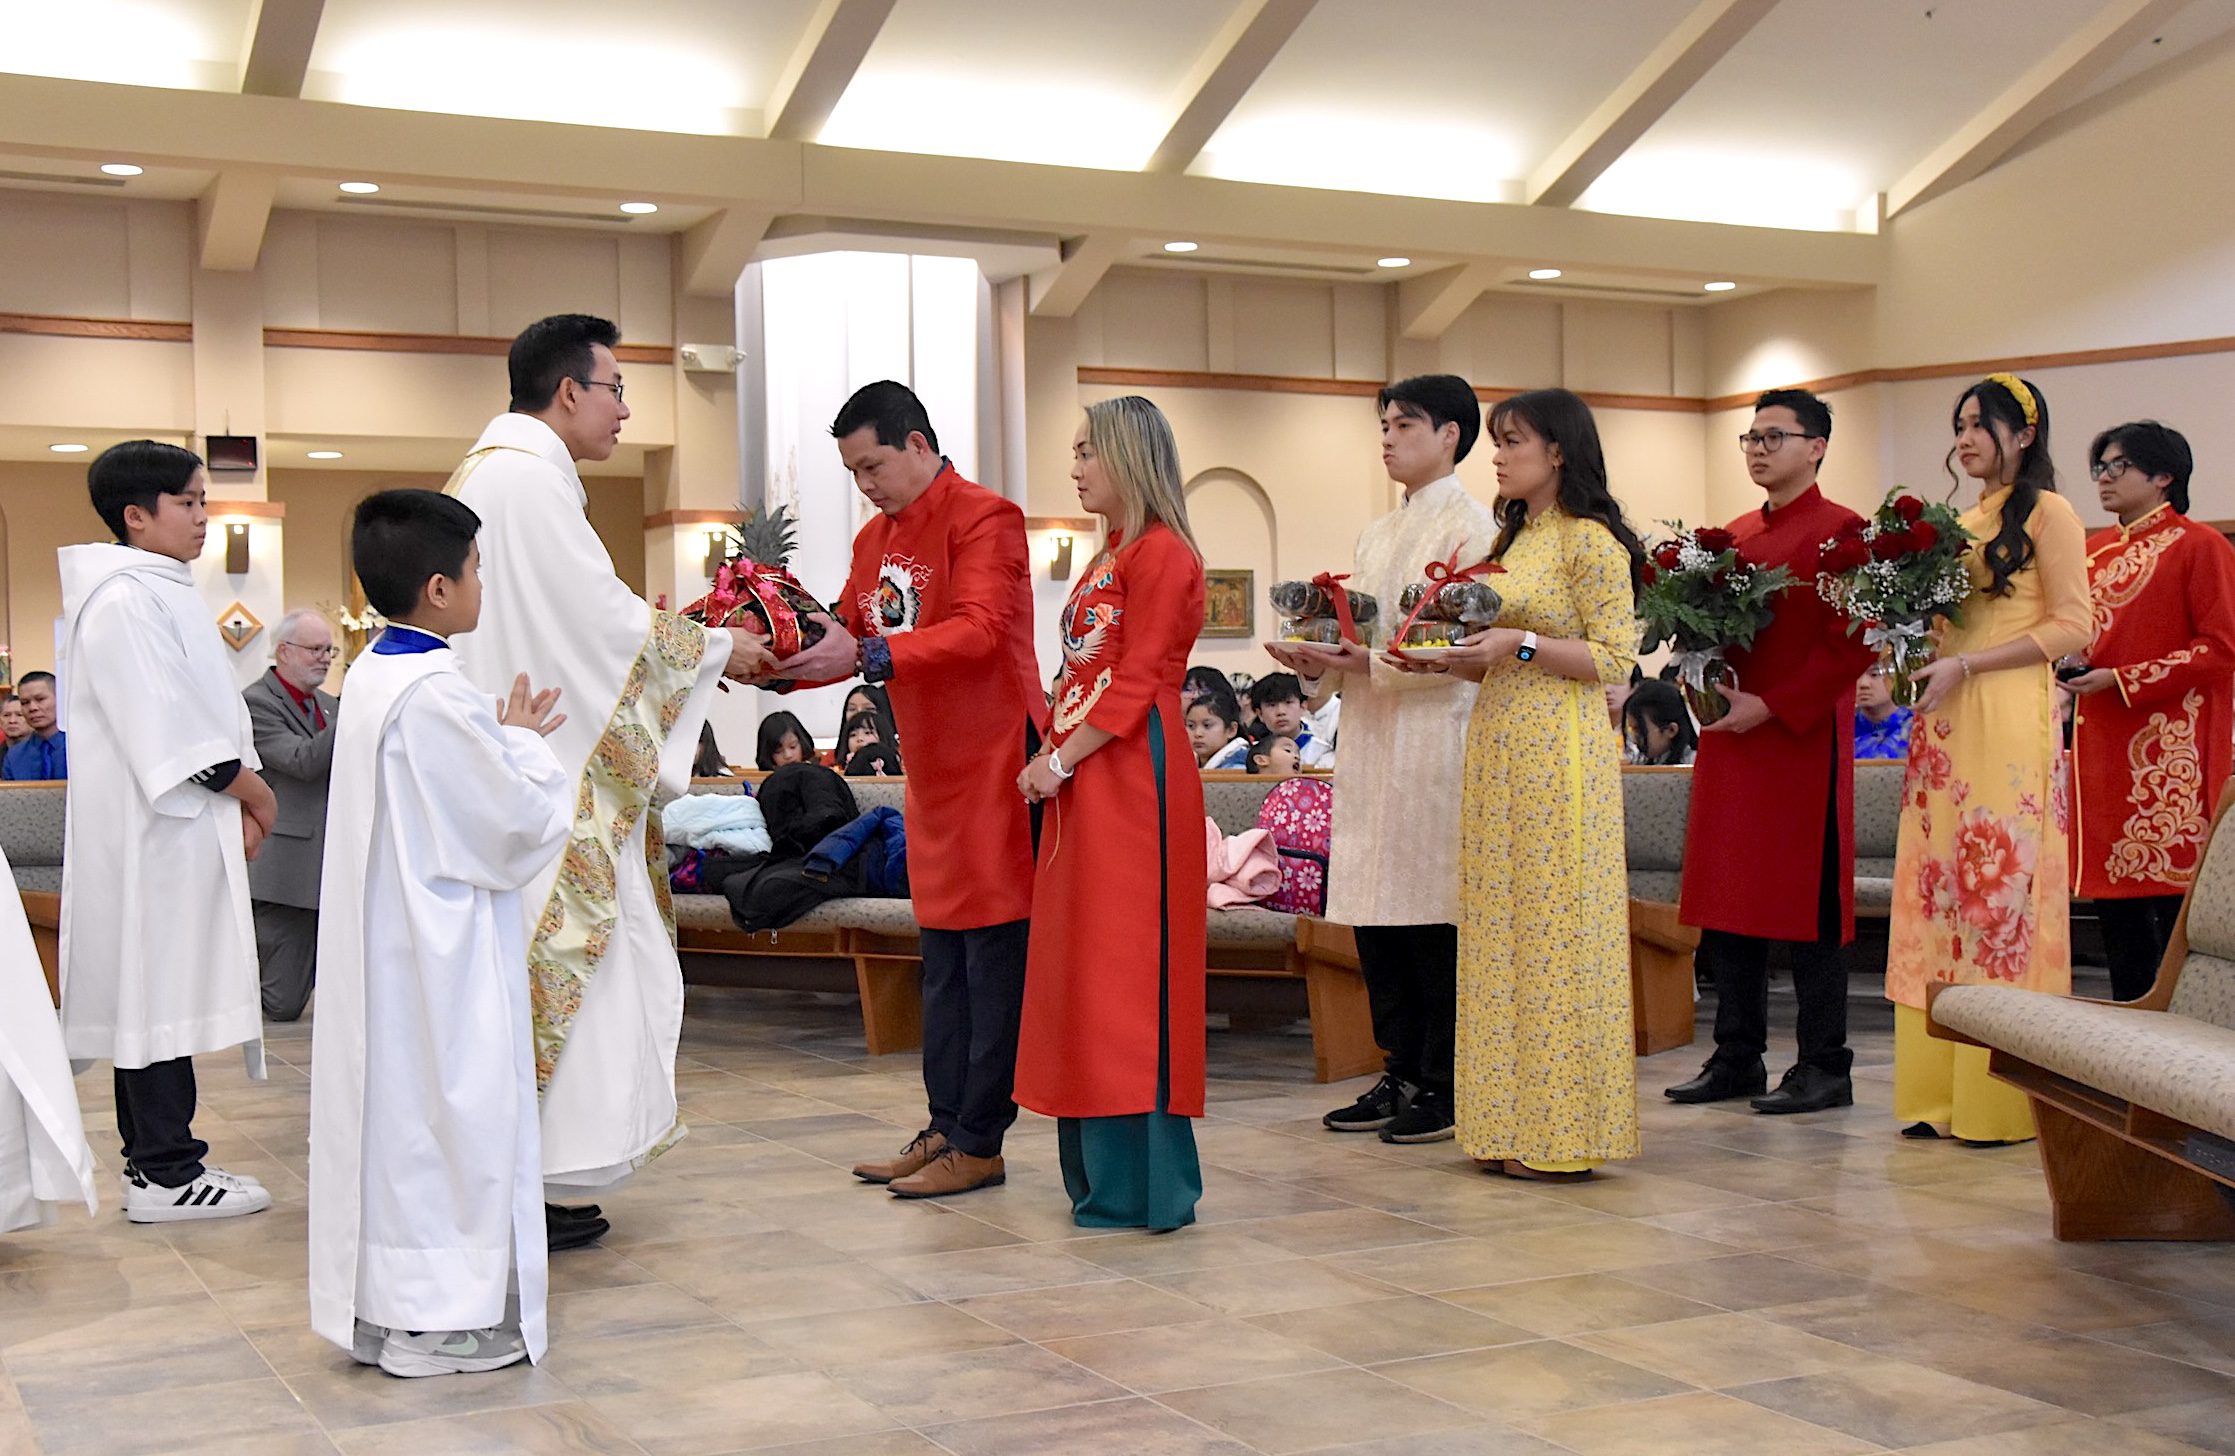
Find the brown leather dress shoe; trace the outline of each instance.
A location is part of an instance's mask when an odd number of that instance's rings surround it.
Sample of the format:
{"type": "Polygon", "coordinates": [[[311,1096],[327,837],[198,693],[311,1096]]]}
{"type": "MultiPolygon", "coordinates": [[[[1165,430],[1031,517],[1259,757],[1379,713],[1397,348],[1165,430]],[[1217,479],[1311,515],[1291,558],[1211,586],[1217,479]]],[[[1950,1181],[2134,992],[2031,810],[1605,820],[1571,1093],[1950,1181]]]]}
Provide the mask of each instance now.
{"type": "Polygon", "coordinates": [[[932,1129],[926,1129],[916,1135],[897,1156],[885,1160],[861,1163],[852,1169],[854,1176],[870,1183],[887,1184],[915,1173],[946,1150],[944,1135],[932,1129]]]}
{"type": "Polygon", "coordinates": [[[942,1146],[939,1154],[918,1171],[906,1177],[893,1180],[888,1187],[895,1196],[906,1198],[925,1198],[947,1196],[1005,1183],[1005,1163],[998,1154],[989,1158],[973,1157],[952,1146],[942,1146]]]}

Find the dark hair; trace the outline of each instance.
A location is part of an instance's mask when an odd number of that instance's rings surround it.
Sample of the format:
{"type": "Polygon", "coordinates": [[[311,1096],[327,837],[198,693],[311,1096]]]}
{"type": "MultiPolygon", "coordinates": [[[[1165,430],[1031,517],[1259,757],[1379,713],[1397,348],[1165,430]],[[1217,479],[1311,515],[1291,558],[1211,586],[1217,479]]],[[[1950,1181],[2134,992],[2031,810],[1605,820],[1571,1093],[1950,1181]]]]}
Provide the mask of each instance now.
{"type": "Polygon", "coordinates": [[[1269,762],[1271,749],[1277,742],[1286,742],[1298,749],[1300,761],[1300,745],[1293,735],[1268,733],[1252,739],[1247,760],[1247,772],[1254,774],[1263,772],[1260,765],[1269,762]]]}
{"type": "Polygon", "coordinates": [[[1658,679],[1640,682],[1633,689],[1623,708],[1625,719],[1635,721],[1642,746],[1646,728],[1678,727],[1679,731],[1666,756],[1645,762],[1686,763],[1697,748],[1698,734],[1680,692],[1675,685],[1658,679]]]}
{"type": "Polygon", "coordinates": [[[779,710],[762,719],[759,725],[756,749],[756,764],[763,772],[776,769],[775,755],[786,735],[796,738],[805,762],[814,762],[815,750],[813,737],[798,718],[788,711],[779,710]]]}
{"type": "Polygon", "coordinates": [[[351,531],[351,561],[371,607],[391,620],[410,615],[420,607],[428,581],[436,575],[459,579],[482,521],[476,513],[457,498],[426,489],[394,489],[367,496],[354,508],[351,531]]]}
{"type": "MultiPolygon", "coordinates": [[[[843,701],[850,702],[856,694],[867,696],[872,706],[868,711],[877,717],[880,740],[897,749],[900,743],[897,721],[892,709],[888,693],[881,684],[859,682],[850,687],[843,701]]],[[[859,716],[858,712],[848,717],[859,716]]]]}
{"type": "MultiPolygon", "coordinates": [[[[2011,590],[2011,579],[2032,564],[2036,549],[2027,526],[2041,493],[2057,493],[2055,474],[2050,452],[2050,419],[2046,397],[2031,381],[2019,380],[2022,387],[2031,394],[2036,419],[2029,421],[2017,395],[2005,384],[1991,377],[1973,384],[1960,395],[1950,415],[1953,428],[1967,400],[1977,399],[1982,422],[1990,426],[2000,424],[2014,435],[2030,427],[2036,431],[2032,445],[2023,447],[2009,498],[2003,506],[1999,531],[1982,549],[1981,557],[1989,572],[1988,597],[2007,596],[2011,590]]],[[[1943,465],[1952,480],[1956,480],[1955,449],[1952,445],[1943,465]]],[[[1995,478],[1999,481],[2005,462],[1996,436],[1995,478]]]]}
{"type": "Polygon", "coordinates": [[[1394,403],[1403,415],[1425,420],[1438,432],[1445,423],[1456,423],[1459,433],[1453,461],[1464,461],[1476,442],[1481,429],[1481,407],[1472,387],[1461,377],[1447,374],[1430,374],[1410,377],[1385,386],[1377,393],[1377,414],[1384,413],[1394,403]]]}
{"type": "Polygon", "coordinates": [[[593,345],[615,349],[621,340],[618,328],[607,320],[583,314],[563,314],[540,319],[518,334],[510,347],[508,362],[512,411],[541,411],[550,405],[562,380],[570,378],[580,381],[587,379],[594,364],[593,345]]]}
{"type": "Polygon", "coordinates": [[[879,742],[889,741],[885,737],[883,719],[874,711],[857,712],[843,722],[838,739],[839,751],[843,753],[848,751],[847,746],[856,730],[867,728],[879,742]]]}
{"type": "Polygon", "coordinates": [[[699,778],[727,776],[729,770],[726,760],[720,749],[711,722],[702,722],[692,769],[692,777],[699,778]]]}
{"type": "Polygon", "coordinates": [[[2091,468],[2100,464],[2104,451],[2111,445],[2119,445],[2125,458],[2149,477],[2167,476],[2172,480],[2166,496],[2174,511],[2185,515],[2189,508],[2189,485],[2193,467],[2193,453],[2183,434],[2152,419],[2119,424],[2098,434],[2090,445],[2089,462],[2091,468]]]}
{"type": "Polygon", "coordinates": [[[874,426],[877,442],[892,449],[906,449],[909,433],[921,433],[932,452],[939,452],[938,440],[922,402],[910,388],[893,380],[881,380],[859,388],[848,398],[830,427],[832,438],[841,440],[865,427],[874,426]]]}
{"type": "Polygon", "coordinates": [[[175,445],[143,439],[118,443],[103,451],[89,466],[87,479],[92,506],[119,543],[129,544],[124,512],[131,505],[153,514],[159,495],[183,495],[203,463],[199,455],[175,445]]]}
{"type": "Polygon", "coordinates": [[[1760,394],[1755,401],[1755,412],[1778,406],[1790,410],[1806,432],[1828,441],[1832,435],[1833,419],[1829,405],[1814,393],[1800,389],[1771,389],[1760,394]]]}
{"type": "Polygon", "coordinates": [[[1204,695],[1222,692],[1231,698],[1236,694],[1231,682],[1223,672],[1213,667],[1198,665],[1187,668],[1180,691],[1183,707],[1204,695]]]}
{"type": "MultiPolygon", "coordinates": [[[[1633,595],[1641,583],[1645,554],[1641,542],[1624,518],[1620,505],[1610,492],[1602,445],[1590,407],[1577,395],[1563,388],[1528,391],[1498,402],[1489,412],[1492,434],[1500,432],[1508,421],[1517,420],[1551,445],[1557,446],[1561,456],[1556,502],[1568,515],[1600,522],[1629,555],[1633,595]]],[[[1499,506],[1501,528],[1489,554],[1491,560],[1501,559],[1528,520],[1526,503],[1510,499],[1499,506]]]]}
{"type": "Polygon", "coordinates": [[[1183,710],[1183,724],[1185,714],[1199,707],[1212,711],[1218,719],[1238,735],[1240,731],[1241,717],[1238,699],[1231,689],[1221,690],[1211,688],[1186,704],[1183,710]]]}
{"type": "Polygon", "coordinates": [[[905,772],[897,747],[880,739],[877,743],[866,745],[847,758],[844,770],[845,777],[899,776],[905,772]]]}
{"type": "Polygon", "coordinates": [[[1293,672],[1279,671],[1267,674],[1255,680],[1249,690],[1250,703],[1261,713],[1269,706],[1292,700],[1302,702],[1303,696],[1300,681],[1293,672]]]}

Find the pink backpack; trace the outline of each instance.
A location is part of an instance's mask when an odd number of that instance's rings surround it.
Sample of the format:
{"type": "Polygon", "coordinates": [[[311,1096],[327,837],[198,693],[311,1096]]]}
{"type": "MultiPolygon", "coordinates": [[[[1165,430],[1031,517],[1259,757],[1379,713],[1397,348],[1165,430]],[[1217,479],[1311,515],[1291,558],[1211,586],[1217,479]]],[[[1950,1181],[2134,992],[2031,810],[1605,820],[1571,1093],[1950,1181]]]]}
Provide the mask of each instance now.
{"type": "Polygon", "coordinates": [[[1326,780],[1300,777],[1281,782],[1268,793],[1258,814],[1257,825],[1271,834],[1282,866],[1280,890],[1261,903],[1269,910],[1318,916],[1325,913],[1333,788],[1326,780]]]}

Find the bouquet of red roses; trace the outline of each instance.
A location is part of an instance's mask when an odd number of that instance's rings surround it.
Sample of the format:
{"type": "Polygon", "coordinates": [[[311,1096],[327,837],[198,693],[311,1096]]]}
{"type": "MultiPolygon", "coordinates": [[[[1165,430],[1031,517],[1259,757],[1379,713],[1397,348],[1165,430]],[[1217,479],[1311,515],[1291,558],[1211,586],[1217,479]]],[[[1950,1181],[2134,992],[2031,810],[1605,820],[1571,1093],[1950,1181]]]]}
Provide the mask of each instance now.
{"type": "Polygon", "coordinates": [[[1819,596],[1847,617],[1850,633],[1861,629],[1866,643],[1879,651],[1892,680],[1894,700],[1906,706],[1914,700],[1909,676],[1931,656],[1930,632],[1936,620],[1960,621],[1960,605],[1972,589],[1964,552],[1973,538],[1950,505],[1922,500],[1895,487],[1869,518],[1842,529],[1819,548],[1816,583],[1819,596]]]}
{"type": "Polygon", "coordinates": [[[1717,721],[1730,710],[1725,690],[1739,686],[1737,673],[1724,656],[1730,648],[1747,648],[1772,619],[1775,597],[1793,582],[1792,573],[1783,566],[1763,567],[1741,561],[1731,532],[1710,526],[1690,530],[1671,520],[1673,536],[1654,547],[1645,566],[1637,607],[1645,629],[1640,651],[1651,652],[1667,642],[1676,649],[1680,686],[1695,717],[1702,725],[1717,721]]]}
{"type": "Polygon", "coordinates": [[[771,639],[770,649],[780,662],[821,640],[826,630],[818,617],[827,612],[797,580],[786,565],[796,543],[795,524],[786,509],[779,507],[764,515],[748,513],[730,533],[731,554],[716,568],[712,591],[682,609],[683,616],[709,627],[742,626],[771,639]]]}

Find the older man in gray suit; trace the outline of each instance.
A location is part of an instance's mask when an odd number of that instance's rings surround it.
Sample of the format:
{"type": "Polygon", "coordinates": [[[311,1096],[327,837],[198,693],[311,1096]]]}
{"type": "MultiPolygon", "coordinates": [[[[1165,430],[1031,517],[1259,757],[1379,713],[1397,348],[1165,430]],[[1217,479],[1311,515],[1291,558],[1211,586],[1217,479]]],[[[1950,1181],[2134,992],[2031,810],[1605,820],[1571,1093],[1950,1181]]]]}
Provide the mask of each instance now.
{"type": "Polygon", "coordinates": [[[321,690],[336,652],[332,630],[320,612],[300,607],[285,614],[274,635],[274,667],[243,691],[265,777],[277,797],[277,818],[260,855],[248,865],[260,960],[263,1010],[270,1020],[293,1021],[300,1017],[313,989],[327,791],[339,706],[337,698],[321,690]]]}

